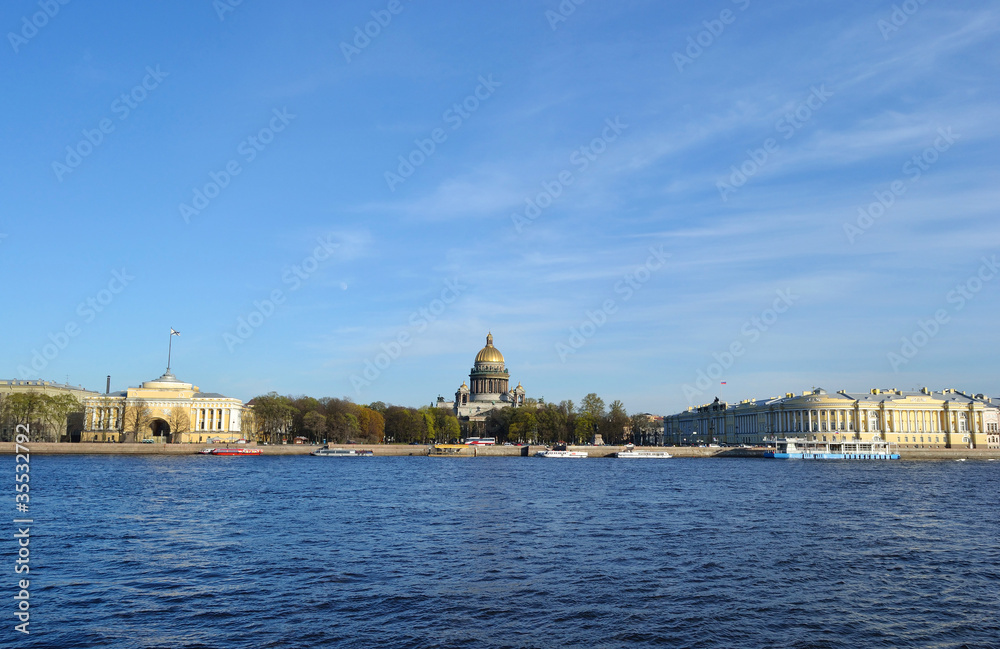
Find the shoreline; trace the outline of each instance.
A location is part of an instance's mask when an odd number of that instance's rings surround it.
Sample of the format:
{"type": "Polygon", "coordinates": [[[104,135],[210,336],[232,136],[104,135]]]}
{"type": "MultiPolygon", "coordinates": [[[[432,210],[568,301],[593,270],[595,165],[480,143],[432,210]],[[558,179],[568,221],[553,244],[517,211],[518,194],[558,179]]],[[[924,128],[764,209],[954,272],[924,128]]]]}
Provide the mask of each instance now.
{"type": "MultiPolygon", "coordinates": [[[[85,443],[68,443],[36,442],[27,444],[30,453],[42,455],[54,454],[63,455],[195,455],[198,451],[212,445],[200,444],[85,443]]],[[[900,460],[1000,460],[1000,449],[899,449],[900,460]]],[[[763,448],[655,447],[636,447],[637,450],[666,450],[676,458],[713,458],[754,457],[763,459],[763,448]]],[[[378,444],[337,445],[330,443],[330,448],[340,448],[373,450],[375,456],[428,456],[429,445],[378,444]]],[[[321,446],[309,445],[260,445],[248,444],[247,448],[257,448],[263,451],[263,455],[277,456],[306,455],[321,446]]],[[[476,446],[476,457],[516,457],[524,455],[525,447],[509,446],[476,446]]],[[[625,450],[623,446],[568,446],[570,450],[588,452],[591,458],[606,458],[617,452],[625,450]]],[[[0,455],[15,455],[15,442],[0,442],[0,455]]],[[[527,446],[529,458],[545,446],[527,446]]]]}

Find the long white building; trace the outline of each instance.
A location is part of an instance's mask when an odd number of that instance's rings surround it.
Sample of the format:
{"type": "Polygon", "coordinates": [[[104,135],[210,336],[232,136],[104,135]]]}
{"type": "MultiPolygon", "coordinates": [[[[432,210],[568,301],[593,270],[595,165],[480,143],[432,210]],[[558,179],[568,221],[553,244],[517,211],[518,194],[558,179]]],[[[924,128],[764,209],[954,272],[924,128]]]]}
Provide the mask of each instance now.
{"type": "Polygon", "coordinates": [[[924,388],[918,391],[904,391],[893,389],[873,389],[866,393],[838,392],[831,394],[822,389],[764,399],[750,399],[735,403],[717,401],[663,418],[667,443],[680,444],[744,444],[757,445],[785,437],[799,437],[819,441],[871,440],[875,436],[904,448],[1000,448],[1000,405],[984,395],[968,393],[953,389],[934,391],[924,388]]]}

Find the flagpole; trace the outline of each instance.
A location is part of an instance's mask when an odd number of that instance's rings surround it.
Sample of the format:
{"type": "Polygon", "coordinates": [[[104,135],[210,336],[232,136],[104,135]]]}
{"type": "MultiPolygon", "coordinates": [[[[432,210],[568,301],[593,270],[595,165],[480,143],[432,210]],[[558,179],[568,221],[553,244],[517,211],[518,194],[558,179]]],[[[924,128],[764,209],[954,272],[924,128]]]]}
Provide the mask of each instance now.
{"type": "Polygon", "coordinates": [[[170,334],[168,344],[168,362],[166,374],[170,374],[171,355],[172,349],[172,337],[175,335],[180,335],[180,332],[176,331],[171,326],[170,330],[170,334]]]}

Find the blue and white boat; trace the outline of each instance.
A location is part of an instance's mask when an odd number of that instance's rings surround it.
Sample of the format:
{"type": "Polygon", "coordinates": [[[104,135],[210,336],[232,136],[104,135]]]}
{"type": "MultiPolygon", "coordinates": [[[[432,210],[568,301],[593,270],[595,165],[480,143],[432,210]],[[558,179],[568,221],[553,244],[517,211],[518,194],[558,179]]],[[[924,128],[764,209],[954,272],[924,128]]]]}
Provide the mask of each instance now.
{"type": "Polygon", "coordinates": [[[890,444],[876,436],[870,441],[853,440],[849,441],[823,441],[807,440],[803,438],[792,438],[780,439],[776,441],[776,450],[764,451],[764,457],[780,459],[822,459],[845,460],[895,460],[901,458],[898,453],[893,452],[890,444]]]}

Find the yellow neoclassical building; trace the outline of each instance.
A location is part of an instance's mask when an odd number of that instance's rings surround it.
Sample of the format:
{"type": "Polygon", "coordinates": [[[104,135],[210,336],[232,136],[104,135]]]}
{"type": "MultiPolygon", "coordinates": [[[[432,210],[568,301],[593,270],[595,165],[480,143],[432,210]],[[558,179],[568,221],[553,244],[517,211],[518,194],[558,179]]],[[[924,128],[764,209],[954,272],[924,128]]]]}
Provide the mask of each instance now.
{"type": "Polygon", "coordinates": [[[870,441],[876,436],[902,448],[1000,448],[1000,406],[984,394],[971,394],[953,389],[908,391],[892,389],[873,389],[866,393],[839,392],[831,394],[820,388],[797,395],[792,393],[761,400],[751,399],[732,404],[717,400],[665,418],[665,437],[674,444],[707,443],[746,444],[754,445],[786,437],[801,437],[816,441],[870,441]]]}
{"type": "Polygon", "coordinates": [[[197,386],[178,380],[169,370],[155,380],[143,382],[139,387],[130,387],[126,390],[84,398],[85,426],[80,441],[88,442],[149,441],[163,443],[210,443],[234,441],[242,438],[241,424],[244,406],[241,400],[216,393],[201,392],[197,386]]]}

